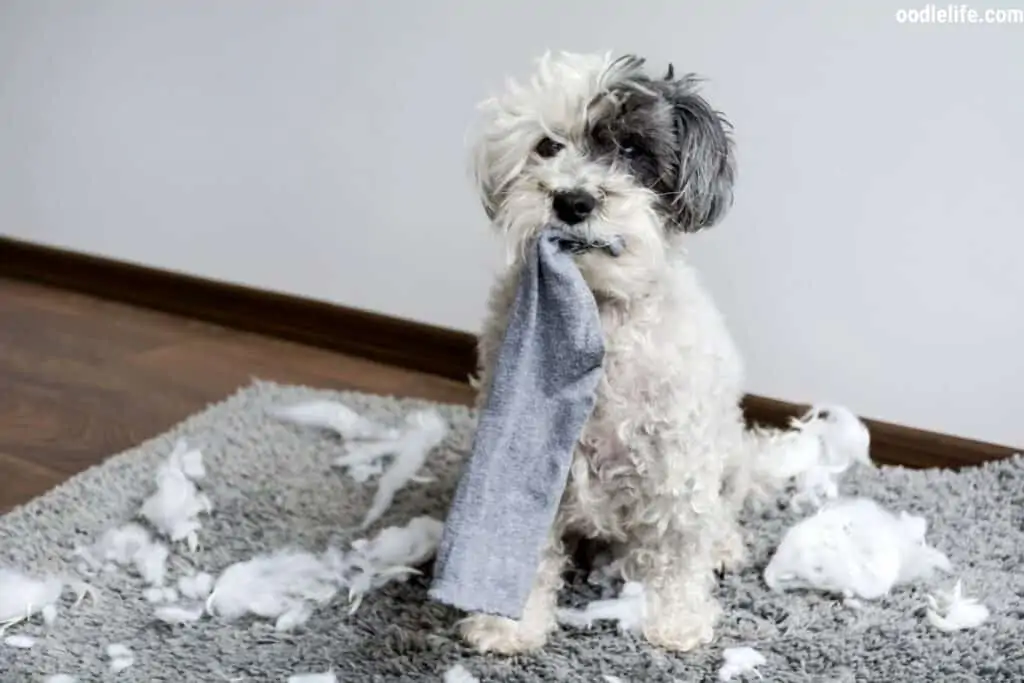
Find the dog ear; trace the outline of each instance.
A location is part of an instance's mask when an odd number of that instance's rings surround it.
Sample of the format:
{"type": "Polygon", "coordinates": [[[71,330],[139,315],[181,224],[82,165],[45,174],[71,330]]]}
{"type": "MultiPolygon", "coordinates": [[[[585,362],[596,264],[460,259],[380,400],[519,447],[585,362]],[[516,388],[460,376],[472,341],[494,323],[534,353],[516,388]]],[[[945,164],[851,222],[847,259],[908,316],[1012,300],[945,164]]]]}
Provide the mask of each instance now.
{"type": "Polygon", "coordinates": [[[481,117],[467,135],[469,146],[469,169],[477,191],[477,195],[488,220],[493,220],[505,196],[509,182],[519,171],[523,162],[514,154],[510,152],[518,142],[518,138],[498,125],[499,116],[496,103],[491,99],[479,105],[481,117]]]}
{"type": "Polygon", "coordinates": [[[672,203],[672,227],[684,232],[696,232],[714,225],[728,212],[732,205],[735,170],[734,147],[731,137],[731,125],[720,112],[715,111],[697,92],[698,78],[691,73],[675,80],[672,64],[661,84],[661,89],[671,107],[678,153],[674,170],[674,183],[672,203]]]}

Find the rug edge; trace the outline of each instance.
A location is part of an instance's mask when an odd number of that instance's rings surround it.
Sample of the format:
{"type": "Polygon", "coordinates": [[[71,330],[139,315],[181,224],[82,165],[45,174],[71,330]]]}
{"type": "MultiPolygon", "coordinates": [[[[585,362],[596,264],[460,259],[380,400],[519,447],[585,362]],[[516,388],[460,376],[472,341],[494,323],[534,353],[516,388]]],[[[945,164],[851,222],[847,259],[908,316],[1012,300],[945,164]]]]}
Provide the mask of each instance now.
{"type": "Polygon", "coordinates": [[[72,488],[81,484],[83,479],[94,477],[98,471],[127,461],[142,452],[154,447],[173,433],[183,431],[198,422],[207,421],[231,410],[248,395],[262,387],[274,389],[295,389],[339,396],[342,401],[347,397],[369,397],[392,400],[402,404],[441,406],[447,409],[464,410],[472,415],[472,408],[463,404],[390,394],[312,385],[301,383],[289,383],[263,379],[253,376],[247,384],[240,385],[221,399],[209,402],[205,406],[153,435],[128,448],[112,454],[73,474],[51,488],[12,508],[0,516],[0,522],[11,523],[31,513],[54,498],[58,498],[72,488]]]}

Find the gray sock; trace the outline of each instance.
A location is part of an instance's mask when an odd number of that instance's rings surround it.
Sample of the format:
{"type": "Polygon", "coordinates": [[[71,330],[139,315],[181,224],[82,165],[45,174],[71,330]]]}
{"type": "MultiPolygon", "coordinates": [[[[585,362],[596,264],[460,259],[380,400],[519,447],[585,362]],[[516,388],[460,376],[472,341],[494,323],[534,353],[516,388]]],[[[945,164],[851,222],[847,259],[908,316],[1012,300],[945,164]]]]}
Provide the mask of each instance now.
{"type": "Polygon", "coordinates": [[[622,242],[588,241],[563,230],[548,227],[539,235],[526,261],[495,366],[489,396],[479,415],[473,447],[453,499],[437,555],[431,598],[463,610],[519,618],[531,589],[541,555],[566,485],[573,449],[593,408],[604,355],[604,346],[597,305],[570,254],[590,249],[604,249],[614,256],[621,254],[622,242]]]}

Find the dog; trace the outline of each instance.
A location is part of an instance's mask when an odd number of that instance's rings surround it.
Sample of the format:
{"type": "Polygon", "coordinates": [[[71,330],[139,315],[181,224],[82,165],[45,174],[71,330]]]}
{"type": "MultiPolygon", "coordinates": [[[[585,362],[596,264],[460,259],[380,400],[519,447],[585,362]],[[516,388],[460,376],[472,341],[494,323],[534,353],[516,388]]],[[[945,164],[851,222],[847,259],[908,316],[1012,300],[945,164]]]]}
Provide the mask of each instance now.
{"type": "Polygon", "coordinates": [[[615,258],[595,249],[574,257],[599,307],[606,354],[594,409],[574,450],[568,483],[522,617],[517,620],[472,613],[459,624],[462,637],[477,650],[509,654],[541,648],[556,625],[556,600],[568,554],[566,540],[570,535],[612,543],[623,578],[645,586],[642,634],[652,645],[682,653],[711,642],[720,609],[713,595],[717,571],[740,566],[746,554],[737,514],[757,484],[752,458],[765,435],[747,431],[741,407],[744,382],[743,361],[722,317],[682,250],[688,236],[717,225],[731,208],[736,170],[731,124],[698,93],[699,78],[691,74],[677,76],[670,65],[664,76],[649,75],[642,57],[561,53],[544,55],[529,83],[511,82],[502,94],[483,103],[481,124],[472,144],[472,174],[487,217],[508,246],[508,263],[490,292],[484,326],[478,340],[477,409],[490,389],[491,370],[503,337],[527,243],[547,223],[596,239],[622,238],[625,251],[615,258]]]}

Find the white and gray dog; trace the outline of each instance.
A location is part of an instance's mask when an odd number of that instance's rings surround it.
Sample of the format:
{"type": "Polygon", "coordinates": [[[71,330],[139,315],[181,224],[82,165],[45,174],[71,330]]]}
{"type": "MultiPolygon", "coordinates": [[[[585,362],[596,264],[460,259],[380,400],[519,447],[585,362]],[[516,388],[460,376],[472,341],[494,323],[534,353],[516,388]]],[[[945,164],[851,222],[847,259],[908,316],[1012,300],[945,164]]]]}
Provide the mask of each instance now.
{"type": "Polygon", "coordinates": [[[729,123],[698,94],[695,76],[651,76],[638,57],[565,54],[544,56],[528,84],[510,83],[502,95],[484,103],[482,127],[473,146],[475,175],[486,213],[509,244],[509,263],[490,295],[489,312],[479,343],[479,396],[486,396],[527,242],[544,226],[552,223],[592,238],[622,237],[625,252],[614,258],[597,249],[575,257],[600,309],[606,353],[596,404],[575,451],[566,490],[530,597],[520,621],[477,613],[462,621],[462,635],[479,650],[510,653],[539,648],[555,627],[556,595],[568,555],[565,540],[570,535],[607,541],[614,545],[623,576],[646,587],[642,632],[651,643],[675,651],[687,651],[710,641],[719,610],[713,595],[716,571],[742,562],[744,549],[737,514],[757,480],[753,459],[772,433],[746,431],[740,403],[744,382],[742,361],[722,317],[682,254],[682,239],[719,222],[732,203],[734,160],[729,123]]]}

